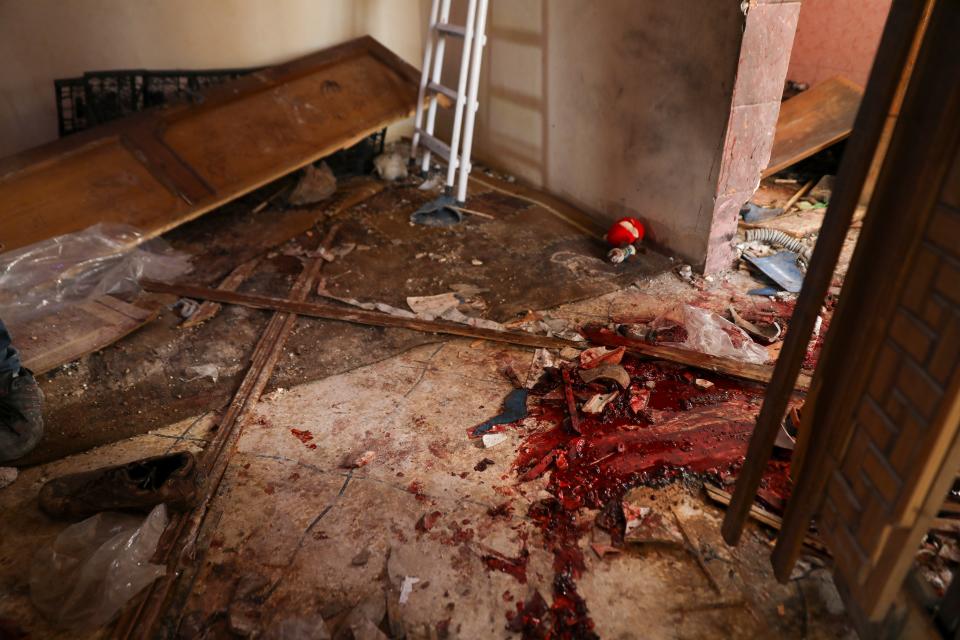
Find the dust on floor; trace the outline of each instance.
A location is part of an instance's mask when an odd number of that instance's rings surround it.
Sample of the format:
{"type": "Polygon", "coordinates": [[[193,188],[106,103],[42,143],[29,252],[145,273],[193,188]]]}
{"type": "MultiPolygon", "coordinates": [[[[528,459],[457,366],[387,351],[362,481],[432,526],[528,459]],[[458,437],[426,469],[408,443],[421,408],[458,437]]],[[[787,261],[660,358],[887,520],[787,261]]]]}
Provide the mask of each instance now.
{"type": "MultiPolygon", "coordinates": [[[[266,637],[315,637],[320,624],[341,631],[369,620],[412,638],[518,637],[507,625],[537,592],[549,601],[555,585],[555,559],[545,533],[529,516],[531,505],[549,496],[545,478],[519,484],[513,467],[524,433],[507,430],[508,440],[488,449],[469,439],[466,431],[497,412],[511,385],[497,369],[502,359],[530,360],[530,351],[459,339],[420,346],[358,369],[266,394],[246,424],[197,546],[196,575],[163,622],[186,637],[262,634],[266,637]],[[521,562],[524,572],[500,570],[490,557],[521,562]]],[[[676,512],[695,549],[632,547],[601,558],[589,548],[589,535],[577,541],[586,563],[576,585],[596,634],[604,638],[758,637],[829,638],[850,636],[842,606],[822,561],[809,558],[788,585],[777,584],[769,567],[772,534],[751,524],[741,546],[730,549],[718,535],[722,512],[707,504],[696,482],[649,489],[653,498],[676,512]]],[[[169,448],[202,445],[215,421],[208,413],[152,433],[27,471],[0,496],[0,506],[9,516],[0,525],[1,616],[12,618],[39,637],[77,637],[52,631],[29,607],[25,580],[32,554],[60,528],[36,511],[36,493],[44,477],[154,454],[169,448]]],[[[650,314],[686,298],[721,310],[737,292],[736,282],[720,281],[710,292],[698,292],[668,273],[619,291],[555,309],[551,315],[578,323],[629,313],[650,314]]],[[[583,509],[577,522],[588,528],[598,512],[583,509]]]]}

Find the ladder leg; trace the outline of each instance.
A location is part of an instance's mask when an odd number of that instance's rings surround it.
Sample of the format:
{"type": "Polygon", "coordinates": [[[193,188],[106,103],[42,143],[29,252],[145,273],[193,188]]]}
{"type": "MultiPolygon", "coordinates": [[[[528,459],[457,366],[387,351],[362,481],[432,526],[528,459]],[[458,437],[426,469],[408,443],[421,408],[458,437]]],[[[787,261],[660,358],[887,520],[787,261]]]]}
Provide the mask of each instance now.
{"type": "Polygon", "coordinates": [[[461,60],[458,79],[457,94],[450,145],[450,161],[447,168],[446,189],[452,193],[457,167],[461,164],[459,154],[459,143],[462,130],[464,106],[466,102],[467,77],[469,73],[471,47],[473,43],[476,18],[477,0],[469,0],[461,60]]]}
{"type": "Polygon", "coordinates": [[[415,126],[411,144],[410,157],[411,163],[415,163],[421,128],[423,123],[424,101],[429,75],[429,69],[433,47],[435,27],[437,22],[440,0],[432,0],[430,18],[424,50],[424,56],[421,71],[421,78],[419,87],[415,118],[415,126]]]}
{"type": "MultiPolygon", "coordinates": [[[[433,64],[431,81],[439,83],[441,78],[442,69],[446,38],[443,33],[439,33],[433,64]]],[[[437,107],[437,97],[434,93],[430,98],[425,129],[427,134],[433,135],[435,126],[435,122],[437,107]]],[[[440,0],[441,4],[440,11],[440,22],[446,23],[449,22],[450,5],[450,0],[440,0]]],[[[425,150],[423,154],[421,165],[421,170],[424,174],[429,170],[430,162],[430,150],[425,150]]]]}
{"type": "Polygon", "coordinates": [[[478,93],[483,50],[486,43],[485,27],[488,5],[488,0],[479,0],[474,41],[470,68],[469,87],[466,105],[466,118],[463,135],[463,146],[460,158],[457,195],[457,201],[462,203],[466,201],[469,174],[472,168],[471,157],[473,134],[476,113],[479,106],[477,97],[478,93]]]}

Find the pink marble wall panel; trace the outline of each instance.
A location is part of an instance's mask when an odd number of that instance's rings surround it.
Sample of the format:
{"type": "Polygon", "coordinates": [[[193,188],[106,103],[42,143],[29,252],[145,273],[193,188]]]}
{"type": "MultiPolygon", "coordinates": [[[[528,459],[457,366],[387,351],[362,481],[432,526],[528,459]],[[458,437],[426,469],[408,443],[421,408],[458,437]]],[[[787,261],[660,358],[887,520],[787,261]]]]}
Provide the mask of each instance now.
{"type": "Polygon", "coordinates": [[[749,8],[740,54],[731,110],[725,135],[704,270],[708,274],[730,268],[734,258],[733,240],[736,234],[740,207],[753,195],[759,183],[761,171],[768,163],[794,36],[802,6],[796,1],[754,1],[749,8]]]}
{"type": "Polygon", "coordinates": [[[812,86],[836,75],[842,75],[863,86],[866,82],[879,42],[892,0],[803,0],[787,77],[791,80],[808,83],[812,86]]]}

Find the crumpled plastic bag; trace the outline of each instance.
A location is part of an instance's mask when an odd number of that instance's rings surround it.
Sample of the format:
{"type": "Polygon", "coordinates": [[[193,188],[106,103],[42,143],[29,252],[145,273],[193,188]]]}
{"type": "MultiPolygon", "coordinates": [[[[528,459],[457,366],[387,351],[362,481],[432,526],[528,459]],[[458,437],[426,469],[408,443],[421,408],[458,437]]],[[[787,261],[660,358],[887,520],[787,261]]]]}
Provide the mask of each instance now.
{"type": "Polygon", "coordinates": [[[96,628],[110,622],[124,604],[166,571],[164,566],[149,563],[167,522],[166,506],[160,503],[145,519],[135,515],[113,512],[103,512],[68,527],[61,532],[51,544],[42,548],[33,559],[29,580],[31,601],[49,622],[58,627],[77,630],[96,628]]]}
{"type": "Polygon", "coordinates": [[[55,237],[18,249],[0,254],[0,315],[5,321],[25,320],[56,311],[66,305],[79,303],[109,294],[129,299],[140,293],[139,278],[144,277],[160,280],[170,280],[190,270],[189,255],[172,250],[163,240],[155,239],[143,244],[143,234],[127,224],[99,223],[84,230],[55,237]]]}
{"type": "Polygon", "coordinates": [[[679,304],[653,321],[650,326],[656,330],[678,325],[685,329],[686,337],[682,342],[664,342],[660,344],[676,346],[717,356],[763,365],[768,359],[768,354],[765,348],[755,343],[744,330],[715,313],[688,304],[679,304]]]}

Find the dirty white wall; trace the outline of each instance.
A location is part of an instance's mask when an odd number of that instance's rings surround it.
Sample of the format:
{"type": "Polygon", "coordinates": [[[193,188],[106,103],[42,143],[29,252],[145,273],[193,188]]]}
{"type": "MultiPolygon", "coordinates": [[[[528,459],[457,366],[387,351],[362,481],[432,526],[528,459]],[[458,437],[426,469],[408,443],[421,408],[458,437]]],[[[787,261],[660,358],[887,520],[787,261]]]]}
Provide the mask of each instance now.
{"type": "MultiPolygon", "coordinates": [[[[475,151],[477,157],[549,190],[605,220],[631,214],[647,221],[652,238],[701,265],[706,254],[720,157],[730,105],[744,20],[738,0],[561,0],[492,0],[475,151]]],[[[271,64],[368,33],[419,68],[429,0],[39,0],[0,0],[0,157],[55,139],[57,132],[52,80],[100,68],[209,68],[271,64]]]]}
{"type": "Polygon", "coordinates": [[[702,266],[707,251],[717,181],[744,25],[739,0],[602,0],[491,0],[487,52],[482,82],[476,146],[477,156],[560,196],[608,223],[625,214],[648,222],[648,230],[656,241],[702,266]]]}
{"type": "Polygon", "coordinates": [[[78,75],[85,71],[125,68],[170,68],[195,69],[254,66],[276,63],[368,33],[419,67],[425,20],[420,17],[416,0],[0,0],[0,158],[57,138],[57,123],[53,79],[78,75]]]}

